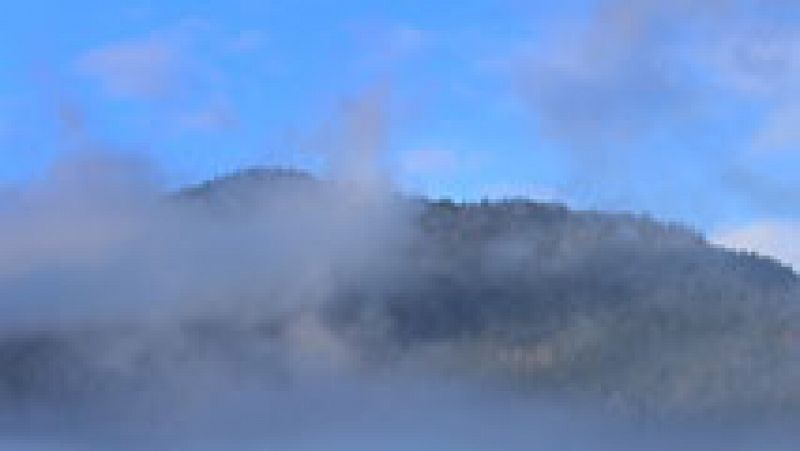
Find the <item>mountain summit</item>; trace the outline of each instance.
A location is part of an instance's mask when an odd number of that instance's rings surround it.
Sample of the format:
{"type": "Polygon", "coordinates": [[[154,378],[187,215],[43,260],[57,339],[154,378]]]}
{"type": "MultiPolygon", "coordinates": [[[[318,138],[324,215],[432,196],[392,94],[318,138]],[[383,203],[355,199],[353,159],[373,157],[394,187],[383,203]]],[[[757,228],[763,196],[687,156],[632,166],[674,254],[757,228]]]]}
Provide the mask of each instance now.
{"type": "Polygon", "coordinates": [[[16,403],[32,400],[55,402],[153,389],[182,394],[187,378],[208,377],[220,391],[246,381],[269,386],[276,379],[330,366],[355,372],[412,367],[437,376],[519,389],[523,393],[571,397],[625,411],[665,413],[727,412],[738,407],[783,411],[800,408],[800,390],[795,382],[800,370],[797,305],[800,283],[796,274],[772,259],[713,246],[696,231],[639,215],[571,210],[563,205],[525,200],[467,203],[406,197],[395,193],[354,194],[347,183],[320,180],[303,172],[283,169],[250,169],[181,190],[169,199],[133,242],[95,266],[81,265],[64,272],[52,265],[35,270],[1,289],[26,301],[41,285],[64,287],[53,295],[73,305],[100,305],[102,313],[50,327],[23,328],[0,338],[0,398],[16,403]]]}

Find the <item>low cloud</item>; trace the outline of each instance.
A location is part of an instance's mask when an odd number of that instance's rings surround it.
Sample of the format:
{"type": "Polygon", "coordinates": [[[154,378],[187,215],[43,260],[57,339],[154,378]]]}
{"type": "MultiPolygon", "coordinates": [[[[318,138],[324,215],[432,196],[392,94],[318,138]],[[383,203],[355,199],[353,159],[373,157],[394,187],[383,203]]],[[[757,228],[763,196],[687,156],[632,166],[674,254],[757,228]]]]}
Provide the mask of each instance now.
{"type": "MultiPolygon", "coordinates": [[[[82,148],[63,156],[44,178],[3,196],[0,212],[0,288],[2,325],[22,325],[103,321],[120,315],[136,321],[152,309],[168,316],[187,314],[187,307],[202,315],[240,302],[249,303],[254,299],[272,299],[272,304],[250,307],[278,312],[315,304],[330,296],[332,274],[353,271],[367,259],[359,253],[365,240],[377,240],[363,248],[367,253],[394,242],[393,236],[403,228],[400,211],[387,198],[391,187],[381,163],[386,141],[385,91],[371,90],[347,103],[335,120],[325,158],[331,183],[325,191],[290,176],[276,175],[277,182],[261,186],[258,174],[253,181],[234,182],[231,195],[261,196],[257,202],[225,221],[204,214],[202,195],[199,199],[170,200],[159,183],[160,175],[148,160],[102,150],[90,151],[82,148]]],[[[202,116],[186,126],[210,126],[202,116]]],[[[224,207],[227,199],[213,199],[224,207]]]]}

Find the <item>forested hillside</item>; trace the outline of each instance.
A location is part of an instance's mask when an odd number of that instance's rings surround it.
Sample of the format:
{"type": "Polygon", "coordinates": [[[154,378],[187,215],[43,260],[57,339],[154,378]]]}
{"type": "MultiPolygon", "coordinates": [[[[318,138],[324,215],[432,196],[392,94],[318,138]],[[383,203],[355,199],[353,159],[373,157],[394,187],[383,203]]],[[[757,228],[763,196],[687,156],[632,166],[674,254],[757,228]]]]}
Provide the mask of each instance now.
{"type": "MultiPolygon", "coordinates": [[[[711,246],[699,232],[639,215],[571,210],[563,205],[522,200],[463,203],[409,197],[389,191],[377,195],[361,186],[321,180],[293,170],[253,169],[181,190],[165,201],[182,219],[205,223],[201,229],[187,222],[169,223],[170,246],[192,231],[186,246],[203,271],[192,272],[196,261],[167,266],[192,287],[205,287],[205,278],[226,277],[211,290],[197,289],[203,306],[215,302],[213,309],[191,309],[152,323],[121,314],[50,328],[24,328],[5,333],[0,342],[0,393],[9,404],[35,399],[54,402],[163,386],[179,391],[184,381],[209,376],[220,383],[270,384],[276,379],[294,377],[297,360],[368,372],[410,367],[439,376],[500,387],[511,386],[523,393],[573,396],[616,409],[638,412],[691,412],[754,407],[773,411],[800,408],[800,325],[797,313],[800,284],[794,272],[769,258],[711,246]]],[[[170,247],[159,246],[160,258],[170,258],[170,247]]]]}

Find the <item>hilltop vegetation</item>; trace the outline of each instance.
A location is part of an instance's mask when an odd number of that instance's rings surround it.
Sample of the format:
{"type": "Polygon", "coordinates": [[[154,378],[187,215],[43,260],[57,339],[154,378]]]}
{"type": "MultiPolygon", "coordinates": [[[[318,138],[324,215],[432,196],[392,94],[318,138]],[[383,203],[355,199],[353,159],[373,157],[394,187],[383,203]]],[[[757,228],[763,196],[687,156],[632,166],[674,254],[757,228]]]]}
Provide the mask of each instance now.
{"type": "Polygon", "coordinates": [[[800,284],[794,272],[769,258],[711,246],[699,232],[639,215],[571,210],[563,205],[525,200],[467,203],[411,198],[395,193],[346,195],[362,187],[316,179],[304,173],[287,170],[250,170],[182,190],[167,201],[197,221],[211,221],[191,244],[198,247],[233,234],[242,239],[228,257],[241,263],[213,265],[214,272],[195,274],[197,286],[225,271],[249,286],[213,294],[225,309],[195,312],[159,322],[157,339],[150,327],[122,317],[89,326],[15,332],[0,343],[0,390],[8,400],[73,398],[158,385],[168,378],[173,390],[182,380],[210,372],[223,383],[233,377],[267,381],[279,374],[292,378],[296,353],[306,359],[334,360],[351,368],[377,369],[411,365],[439,375],[501,385],[510,384],[526,392],[575,396],[627,411],[668,412],[718,411],[738,406],[780,410],[800,408],[800,390],[794,382],[800,373],[797,306],[800,284]],[[262,246],[259,236],[278,231],[287,234],[262,246]]]}

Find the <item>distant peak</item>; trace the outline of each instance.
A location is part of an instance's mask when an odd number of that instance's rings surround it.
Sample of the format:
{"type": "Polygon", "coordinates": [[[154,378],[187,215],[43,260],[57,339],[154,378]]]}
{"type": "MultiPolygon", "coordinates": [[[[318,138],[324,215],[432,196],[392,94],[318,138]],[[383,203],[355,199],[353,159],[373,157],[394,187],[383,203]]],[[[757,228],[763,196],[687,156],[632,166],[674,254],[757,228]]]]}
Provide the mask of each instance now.
{"type": "Polygon", "coordinates": [[[185,188],[182,192],[185,194],[195,195],[207,193],[217,189],[244,185],[268,183],[272,184],[276,183],[281,184],[290,183],[309,183],[316,182],[317,178],[310,173],[299,169],[280,167],[252,167],[238,170],[231,173],[215,177],[202,183],[185,188]]]}
{"type": "Polygon", "coordinates": [[[232,173],[213,179],[211,182],[219,182],[241,180],[296,180],[311,181],[316,178],[308,172],[294,168],[278,167],[251,167],[236,171],[232,173]]]}

